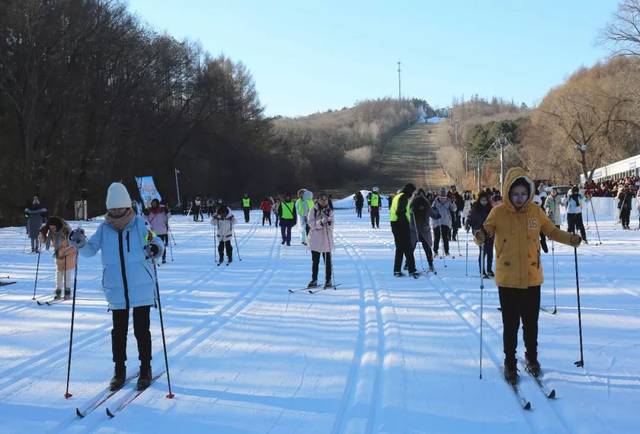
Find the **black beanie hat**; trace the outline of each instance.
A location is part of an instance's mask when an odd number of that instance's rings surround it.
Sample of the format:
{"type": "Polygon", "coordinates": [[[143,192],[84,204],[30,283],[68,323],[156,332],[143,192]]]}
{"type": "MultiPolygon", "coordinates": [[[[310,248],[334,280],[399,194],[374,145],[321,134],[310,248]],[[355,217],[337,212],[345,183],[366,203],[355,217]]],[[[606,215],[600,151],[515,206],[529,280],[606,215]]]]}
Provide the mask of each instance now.
{"type": "Polygon", "coordinates": [[[411,195],[416,189],[416,187],[411,183],[409,183],[405,185],[402,191],[404,193],[408,195],[411,195]]]}
{"type": "Polygon", "coordinates": [[[531,195],[531,186],[527,179],[523,177],[520,177],[515,180],[511,185],[509,189],[509,193],[516,186],[524,186],[526,189],[529,195],[531,195]]]}

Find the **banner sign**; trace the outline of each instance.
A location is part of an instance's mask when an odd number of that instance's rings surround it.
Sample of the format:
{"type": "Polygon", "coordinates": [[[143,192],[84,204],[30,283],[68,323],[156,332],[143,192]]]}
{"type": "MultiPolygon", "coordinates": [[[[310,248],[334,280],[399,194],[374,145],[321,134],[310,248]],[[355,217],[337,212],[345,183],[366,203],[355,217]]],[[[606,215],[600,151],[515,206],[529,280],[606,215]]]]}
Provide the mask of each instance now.
{"type": "Polygon", "coordinates": [[[145,207],[149,207],[152,200],[155,199],[162,201],[161,196],[156,187],[152,176],[145,176],[141,177],[135,177],[139,193],[143,201],[145,207]]]}

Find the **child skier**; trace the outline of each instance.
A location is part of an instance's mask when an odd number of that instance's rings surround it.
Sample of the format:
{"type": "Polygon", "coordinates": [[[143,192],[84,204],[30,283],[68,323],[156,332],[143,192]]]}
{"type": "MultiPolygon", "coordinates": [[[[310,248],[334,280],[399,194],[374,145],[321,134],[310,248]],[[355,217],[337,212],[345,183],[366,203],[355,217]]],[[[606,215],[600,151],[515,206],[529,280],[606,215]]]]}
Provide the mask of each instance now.
{"type": "Polygon", "coordinates": [[[222,264],[225,250],[226,250],[227,260],[227,265],[231,263],[233,259],[233,248],[231,242],[233,238],[235,218],[231,213],[228,207],[223,205],[219,207],[216,213],[212,219],[211,224],[216,226],[216,234],[218,241],[218,254],[219,258],[218,265],[222,264]]]}
{"type": "Polygon", "coordinates": [[[522,318],[524,339],[526,350],[525,354],[527,370],[534,376],[540,375],[541,370],[538,358],[537,338],[538,334],[538,320],[540,304],[540,287],[543,282],[543,276],[539,246],[539,235],[541,231],[552,240],[576,247],[582,242],[581,237],[558,229],[538,205],[532,203],[534,192],[534,184],[523,168],[516,167],[509,170],[506,176],[503,191],[504,203],[492,209],[483,225],[474,232],[475,242],[482,246],[487,238],[494,237],[497,255],[495,280],[498,287],[503,323],[503,348],[505,356],[504,375],[507,382],[516,385],[518,378],[516,356],[517,341],[519,324],[522,318]]]}
{"type": "Polygon", "coordinates": [[[329,206],[329,199],[327,194],[321,193],[318,197],[317,203],[309,213],[307,222],[310,228],[309,237],[309,246],[312,256],[312,279],[308,286],[310,288],[314,288],[318,286],[317,282],[320,257],[322,254],[325,264],[325,289],[333,286],[332,279],[332,257],[331,253],[334,248],[333,234],[334,218],[334,213],[329,206]]]}
{"type": "Polygon", "coordinates": [[[106,201],[107,214],[104,221],[88,241],[83,230],[78,228],[70,234],[69,240],[77,246],[82,256],[93,256],[101,250],[103,269],[102,286],[112,314],[113,327],[112,332],[112,354],[115,365],[114,375],[110,382],[110,389],[114,391],[119,389],[124,385],[126,377],[126,348],[129,317],[129,309],[133,307],[133,328],[137,342],[140,370],[137,385],[138,390],[144,390],[151,384],[152,378],[151,362],[152,354],[150,327],[150,308],[155,305],[155,290],[156,284],[150,259],[155,260],[163,254],[164,243],[151,231],[147,222],[141,217],[135,215],[131,207],[131,201],[125,185],[119,183],[112,183],[108,190],[106,201]]]}
{"type": "Polygon", "coordinates": [[[41,237],[40,242],[45,245],[46,251],[53,247],[53,254],[56,264],[56,280],[55,299],[62,299],[62,288],[64,288],[64,298],[69,299],[71,295],[70,285],[74,277],[74,272],[77,256],[77,249],[69,244],[68,239],[71,229],[67,222],[57,216],[51,216],[41,228],[41,237]]]}
{"type": "MultiPolygon", "coordinates": [[[[169,219],[171,215],[169,209],[161,206],[158,199],[152,199],[151,206],[147,215],[145,215],[145,219],[149,222],[151,229],[163,242],[165,246],[168,245],[169,240],[168,229],[169,219]]],[[[162,258],[162,263],[166,264],[166,250],[165,248],[162,258]]]]}
{"type": "Polygon", "coordinates": [[[434,252],[437,257],[438,253],[440,240],[442,236],[444,247],[444,252],[445,256],[449,256],[449,242],[451,238],[451,232],[453,224],[453,216],[457,210],[456,206],[448,196],[446,188],[442,187],[439,195],[435,200],[433,204],[433,208],[436,214],[440,215],[440,219],[434,219],[434,252]]]}
{"type": "MultiPolygon", "coordinates": [[[[490,213],[492,209],[488,193],[484,191],[479,194],[478,199],[473,205],[467,220],[467,225],[472,228],[474,233],[482,227],[490,213]]],[[[493,237],[486,237],[480,251],[482,252],[482,256],[478,256],[479,271],[483,276],[485,278],[491,278],[495,276],[492,270],[493,258],[494,241],[493,237]]]]}

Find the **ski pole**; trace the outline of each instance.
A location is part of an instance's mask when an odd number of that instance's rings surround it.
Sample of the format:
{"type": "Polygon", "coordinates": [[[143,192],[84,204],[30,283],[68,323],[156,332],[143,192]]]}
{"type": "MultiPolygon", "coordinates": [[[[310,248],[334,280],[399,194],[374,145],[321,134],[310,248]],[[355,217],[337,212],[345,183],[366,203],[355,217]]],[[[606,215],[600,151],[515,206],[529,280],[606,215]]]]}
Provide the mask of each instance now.
{"type": "Polygon", "coordinates": [[[239,249],[235,232],[235,228],[232,228],[233,236],[236,247],[237,252],[239,261],[242,261],[240,254],[240,250],[239,249]]]}
{"type": "Polygon", "coordinates": [[[67,372],[66,386],[65,399],[69,399],[72,395],[69,391],[72,350],[73,337],[74,327],[75,314],[76,300],[77,278],[79,256],[80,255],[76,254],[76,259],[74,275],[74,283],[72,299],[72,306],[71,321],[70,334],[68,355],[67,372]]]}
{"type": "Polygon", "coordinates": [[[156,263],[154,258],[153,265],[155,278],[156,294],[157,301],[161,328],[161,333],[162,337],[165,366],[167,376],[168,388],[169,393],[165,397],[171,400],[174,396],[171,387],[170,374],[168,360],[164,327],[160,296],[158,279],[156,263]]]}
{"type": "Polygon", "coordinates": [[[599,245],[602,245],[597,221],[595,211],[593,205],[593,201],[590,201],[591,203],[592,212],[594,221],[596,228],[598,238],[599,242],[599,245]]]}
{"type": "Polygon", "coordinates": [[[468,261],[469,243],[469,231],[467,231],[466,234],[466,246],[465,265],[465,276],[468,277],[468,261]]]}
{"type": "Polygon", "coordinates": [[[172,247],[171,240],[167,238],[168,243],[169,245],[169,249],[171,257],[171,261],[174,262],[173,250],[172,247]]]}
{"type": "Polygon", "coordinates": [[[552,313],[555,314],[557,313],[557,305],[556,286],[555,265],[555,253],[554,242],[552,239],[552,269],[553,281],[554,301],[554,309],[552,313]]]}
{"type": "Polygon", "coordinates": [[[580,354],[580,360],[574,363],[576,367],[584,367],[583,346],[582,326],[581,319],[580,289],[579,286],[578,262],[577,255],[577,249],[578,248],[574,247],[574,259],[576,278],[577,302],[578,313],[579,327],[579,332],[580,354]]]}
{"type": "MultiPolygon", "coordinates": [[[[479,378],[482,379],[483,355],[483,304],[484,282],[483,275],[481,272],[480,277],[480,291],[481,299],[480,308],[481,306],[480,313],[480,356],[479,361],[480,371],[479,378]]],[[[483,252],[483,245],[480,246],[480,254],[482,258],[483,252]]]]}
{"type": "Polygon", "coordinates": [[[40,260],[41,254],[41,250],[39,247],[38,251],[38,255],[36,273],[34,285],[34,291],[32,300],[35,300],[36,298],[36,291],[38,279],[39,267],[40,260]]]}
{"type": "MultiPolygon", "coordinates": [[[[411,217],[413,221],[416,237],[416,247],[419,242],[420,244],[420,238],[417,226],[417,223],[414,215],[412,212],[411,217]]],[[[423,272],[426,271],[422,257],[422,252],[420,247],[419,249],[419,255],[421,266],[423,272]]],[[[415,252],[415,248],[414,246],[414,250],[415,252]]]]}

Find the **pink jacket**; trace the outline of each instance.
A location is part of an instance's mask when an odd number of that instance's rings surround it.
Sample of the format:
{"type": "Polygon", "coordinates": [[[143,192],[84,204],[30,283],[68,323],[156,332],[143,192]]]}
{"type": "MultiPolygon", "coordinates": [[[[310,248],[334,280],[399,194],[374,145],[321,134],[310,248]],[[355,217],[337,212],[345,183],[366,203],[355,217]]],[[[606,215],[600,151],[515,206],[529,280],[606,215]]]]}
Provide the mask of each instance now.
{"type": "Polygon", "coordinates": [[[323,253],[330,252],[335,248],[333,238],[334,214],[328,206],[321,211],[317,203],[309,212],[307,221],[310,228],[308,245],[310,250],[323,253]]]}

